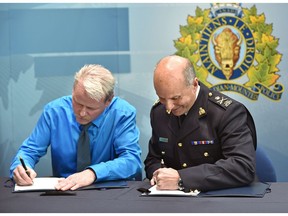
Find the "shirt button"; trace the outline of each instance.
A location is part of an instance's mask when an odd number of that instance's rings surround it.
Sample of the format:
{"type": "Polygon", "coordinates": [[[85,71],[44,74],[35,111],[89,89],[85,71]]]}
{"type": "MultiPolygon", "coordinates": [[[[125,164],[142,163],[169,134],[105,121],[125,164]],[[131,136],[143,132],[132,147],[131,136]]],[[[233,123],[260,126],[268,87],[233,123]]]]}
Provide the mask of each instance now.
{"type": "Polygon", "coordinates": [[[182,143],[178,143],[178,146],[181,147],[182,147],[182,143]]]}
{"type": "Polygon", "coordinates": [[[182,164],[183,167],[187,167],[187,164],[185,163],[182,164]]]}
{"type": "Polygon", "coordinates": [[[165,155],[165,151],[162,151],[161,154],[164,155],[165,155]]]}
{"type": "Polygon", "coordinates": [[[209,156],[209,153],[208,152],[204,152],[204,156],[207,157],[209,156]]]}

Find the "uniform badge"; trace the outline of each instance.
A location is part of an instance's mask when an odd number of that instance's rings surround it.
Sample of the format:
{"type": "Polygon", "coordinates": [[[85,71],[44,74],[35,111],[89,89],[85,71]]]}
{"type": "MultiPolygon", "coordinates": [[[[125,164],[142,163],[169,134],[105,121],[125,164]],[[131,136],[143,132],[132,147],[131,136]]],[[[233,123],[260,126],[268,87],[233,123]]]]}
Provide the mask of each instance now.
{"type": "Polygon", "coordinates": [[[201,106],[199,109],[199,116],[205,115],[206,113],[205,108],[204,110],[201,106]]]}
{"type": "Polygon", "coordinates": [[[222,96],[223,97],[217,96],[216,95],[215,99],[218,104],[223,105],[226,107],[228,107],[232,102],[232,100],[228,98],[225,98],[222,96]]]}

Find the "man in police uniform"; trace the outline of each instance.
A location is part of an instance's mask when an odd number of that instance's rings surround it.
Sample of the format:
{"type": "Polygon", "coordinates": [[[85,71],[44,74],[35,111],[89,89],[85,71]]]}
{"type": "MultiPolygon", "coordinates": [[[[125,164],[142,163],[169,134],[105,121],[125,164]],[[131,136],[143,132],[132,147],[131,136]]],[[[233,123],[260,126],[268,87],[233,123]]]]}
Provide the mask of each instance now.
{"type": "Polygon", "coordinates": [[[253,119],[246,107],[242,104],[218,92],[210,90],[204,85],[198,81],[194,71],[192,65],[188,59],[176,55],[165,57],[158,62],[154,72],[154,87],[159,99],[152,108],[150,114],[152,130],[152,136],[149,142],[149,149],[148,154],[144,162],[145,166],[146,175],[152,185],[157,184],[158,189],[172,190],[177,189],[188,191],[197,189],[201,191],[241,186],[246,185],[254,181],[256,175],[255,164],[256,132],[253,119]]]}

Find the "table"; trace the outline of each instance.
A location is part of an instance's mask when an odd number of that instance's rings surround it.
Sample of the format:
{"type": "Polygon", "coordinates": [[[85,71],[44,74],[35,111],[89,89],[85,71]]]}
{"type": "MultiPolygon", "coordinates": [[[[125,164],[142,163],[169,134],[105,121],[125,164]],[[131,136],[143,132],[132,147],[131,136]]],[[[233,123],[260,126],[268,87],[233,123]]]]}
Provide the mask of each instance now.
{"type": "Polygon", "coordinates": [[[232,197],[154,197],[141,197],[137,189],[141,187],[149,188],[149,181],[128,181],[128,188],[100,190],[87,190],[77,191],[75,196],[40,196],[43,192],[12,193],[12,188],[8,188],[3,185],[8,178],[0,178],[0,213],[288,213],[288,200],[287,196],[288,190],[288,182],[279,182],[271,184],[271,193],[268,193],[262,198],[232,197]]]}

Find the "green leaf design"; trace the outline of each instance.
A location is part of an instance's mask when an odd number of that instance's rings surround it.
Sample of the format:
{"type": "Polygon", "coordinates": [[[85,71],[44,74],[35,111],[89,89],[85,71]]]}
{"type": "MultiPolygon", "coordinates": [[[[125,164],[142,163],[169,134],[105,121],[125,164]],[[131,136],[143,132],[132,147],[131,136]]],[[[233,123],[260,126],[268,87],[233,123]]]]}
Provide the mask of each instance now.
{"type": "MultiPolygon", "coordinates": [[[[254,65],[251,66],[246,73],[249,81],[244,84],[247,87],[251,87],[255,86],[255,83],[261,83],[269,87],[269,86],[274,85],[281,75],[276,74],[279,70],[277,66],[281,62],[282,55],[276,50],[279,44],[279,40],[272,36],[273,28],[273,24],[266,24],[266,18],[264,13],[260,14],[257,14],[257,9],[255,5],[250,8],[242,8],[243,14],[242,21],[246,23],[252,31],[255,42],[255,59],[254,65]]],[[[187,25],[180,25],[180,31],[181,37],[174,41],[174,45],[177,50],[175,54],[188,58],[194,66],[196,74],[200,81],[210,87],[212,87],[212,84],[206,80],[210,74],[204,66],[200,65],[199,42],[202,31],[207,24],[211,22],[209,15],[210,13],[210,9],[206,9],[202,10],[201,8],[197,7],[195,11],[195,16],[187,15],[187,25]]]]}

